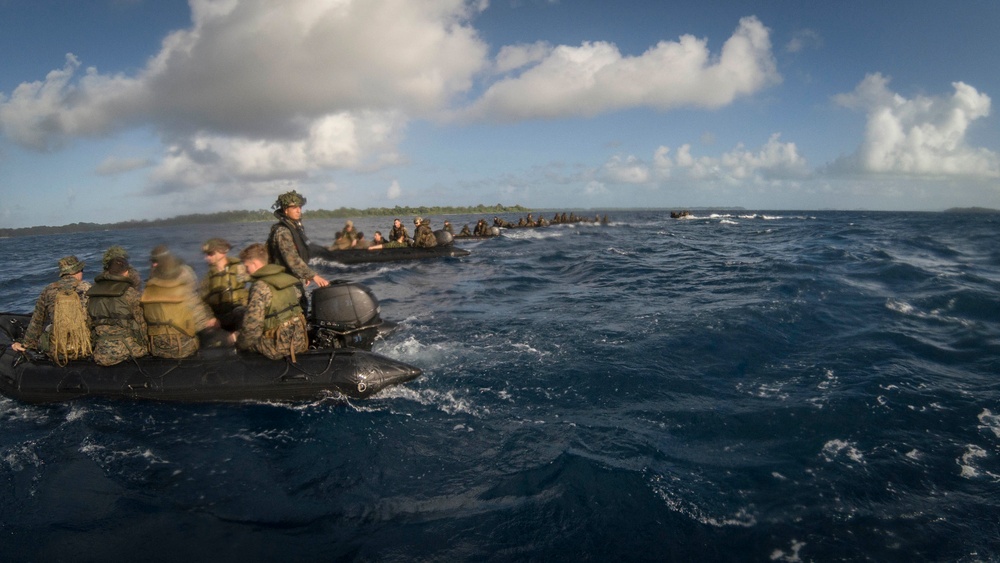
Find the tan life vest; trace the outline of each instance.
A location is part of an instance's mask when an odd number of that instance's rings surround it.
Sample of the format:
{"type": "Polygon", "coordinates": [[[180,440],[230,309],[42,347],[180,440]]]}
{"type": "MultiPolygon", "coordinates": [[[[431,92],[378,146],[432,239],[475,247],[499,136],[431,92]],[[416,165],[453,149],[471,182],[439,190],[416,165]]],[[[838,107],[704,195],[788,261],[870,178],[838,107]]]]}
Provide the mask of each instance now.
{"type": "Polygon", "coordinates": [[[145,290],[140,298],[148,328],[149,337],[160,335],[181,334],[193,338],[197,333],[193,313],[185,302],[191,290],[180,280],[166,280],[158,278],[152,278],[147,281],[145,290]]]}
{"type": "Polygon", "coordinates": [[[228,257],[226,267],[221,271],[216,271],[210,268],[207,280],[207,292],[204,297],[205,301],[213,310],[222,305],[232,305],[247,306],[248,292],[245,282],[241,283],[237,278],[237,267],[241,262],[236,258],[228,257]]]}

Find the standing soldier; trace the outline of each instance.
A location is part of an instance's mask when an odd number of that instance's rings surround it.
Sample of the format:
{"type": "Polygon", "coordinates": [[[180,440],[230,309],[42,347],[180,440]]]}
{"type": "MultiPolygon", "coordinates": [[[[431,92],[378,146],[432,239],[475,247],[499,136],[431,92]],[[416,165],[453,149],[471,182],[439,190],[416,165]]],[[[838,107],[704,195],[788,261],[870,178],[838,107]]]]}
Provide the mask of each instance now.
{"type": "Polygon", "coordinates": [[[306,311],[307,301],[304,288],[314,281],[320,288],[329,285],[328,281],[308,266],[309,254],[309,241],[306,235],[301,221],[302,207],[307,200],[294,190],[280,195],[272,207],[275,209],[274,214],[279,221],[272,226],[266,246],[270,262],[281,266],[303,283],[302,308],[306,311]]]}
{"type": "Polygon", "coordinates": [[[271,359],[288,357],[295,363],[295,354],[306,351],[308,347],[305,318],[300,303],[299,279],[287,273],[281,265],[269,264],[267,248],[257,242],[241,251],[240,257],[254,281],[250,290],[250,297],[246,315],[235,339],[238,349],[258,352],[271,359]]]}
{"type": "Polygon", "coordinates": [[[140,300],[140,295],[129,272],[136,272],[130,266],[126,258],[116,255],[108,261],[104,271],[95,278],[95,283],[87,293],[88,299],[87,310],[92,328],[93,355],[96,363],[103,366],[115,365],[127,359],[140,357],[148,355],[147,328],[140,300]]]}
{"type": "Polygon", "coordinates": [[[248,297],[247,285],[251,280],[246,268],[237,258],[226,255],[231,248],[230,242],[220,238],[211,238],[202,247],[208,267],[208,275],[201,281],[200,295],[219,321],[221,328],[231,332],[237,330],[245,313],[248,297]]]}
{"type": "Polygon", "coordinates": [[[46,353],[59,365],[64,365],[70,360],[83,358],[91,355],[90,329],[87,319],[87,298],[86,293],[91,287],[89,283],[82,280],[85,263],[78,260],[76,256],[67,256],[59,260],[58,264],[60,279],[48,285],[42,292],[37,301],[22,342],[11,343],[11,349],[21,353],[30,348],[46,353]]]}

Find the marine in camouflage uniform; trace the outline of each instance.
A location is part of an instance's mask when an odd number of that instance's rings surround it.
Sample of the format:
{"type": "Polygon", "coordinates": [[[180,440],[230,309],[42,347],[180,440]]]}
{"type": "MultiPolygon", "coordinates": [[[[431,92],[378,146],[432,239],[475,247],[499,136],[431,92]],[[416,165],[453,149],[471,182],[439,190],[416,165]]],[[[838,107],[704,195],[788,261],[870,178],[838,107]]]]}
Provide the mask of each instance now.
{"type": "Polygon", "coordinates": [[[92,328],[93,356],[96,363],[103,366],[114,365],[131,358],[143,357],[148,354],[147,328],[140,300],[140,294],[135,287],[129,273],[135,271],[124,258],[116,257],[110,260],[105,270],[95,278],[95,283],[88,292],[87,310],[92,328]]]}
{"type": "Polygon", "coordinates": [[[239,259],[226,255],[232,246],[225,239],[211,238],[202,247],[208,267],[208,273],[201,283],[199,293],[219,321],[222,328],[228,331],[234,331],[238,329],[245,311],[248,299],[247,284],[252,281],[245,267],[239,259]]]}
{"type": "Polygon", "coordinates": [[[305,317],[299,304],[300,294],[298,280],[286,272],[284,268],[276,264],[267,264],[267,252],[263,245],[255,244],[243,250],[240,256],[255,281],[251,286],[249,304],[236,340],[236,348],[260,353],[271,359],[290,357],[295,362],[295,354],[308,350],[308,340],[305,317]]]}
{"type": "Polygon", "coordinates": [[[49,352],[48,347],[43,341],[43,335],[47,336],[46,330],[54,322],[56,301],[60,293],[72,291],[77,293],[82,307],[82,319],[86,319],[87,296],[86,292],[92,287],[90,283],[82,280],[82,274],[85,263],[79,260],[74,256],[68,256],[58,260],[60,279],[51,283],[44,288],[36,302],[34,310],[21,343],[13,343],[12,348],[17,351],[25,349],[31,349],[49,352]]]}
{"type": "Polygon", "coordinates": [[[406,228],[398,218],[396,218],[390,231],[388,239],[391,242],[397,242],[405,244],[410,244],[410,238],[406,228]]]}
{"type": "MultiPolygon", "coordinates": [[[[102,260],[102,266],[105,271],[107,270],[111,261],[115,258],[123,258],[128,264],[129,256],[125,248],[119,245],[113,245],[105,251],[102,260]]],[[[138,271],[129,263],[127,275],[132,286],[141,293],[142,280],[138,271]]]]}
{"type": "Polygon", "coordinates": [[[193,270],[163,247],[156,247],[152,254],[153,263],[152,276],[147,282],[141,298],[148,332],[150,353],[155,356],[169,358],[184,358],[195,354],[199,347],[198,332],[217,324],[209,309],[197,292],[197,280],[193,270]]]}
{"type": "Polygon", "coordinates": [[[320,276],[308,266],[309,255],[309,241],[301,221],[301,206],[305,205],[306,199],[294,191],[283,193],[273,205],[275,217],[279,220],[272,227],[266,244],[270,262],[283,266],[287,271],[307,284],[315,281],[320,288],[330,283],[320,276]]]}
{"type": "Polygon", "coordinates": [[[437,240],[430,226],[430,220],[417,217],[414,221],[416,226],[414,236],[413,246],[420,248],[429,248],[437,245],[437,240]]]}

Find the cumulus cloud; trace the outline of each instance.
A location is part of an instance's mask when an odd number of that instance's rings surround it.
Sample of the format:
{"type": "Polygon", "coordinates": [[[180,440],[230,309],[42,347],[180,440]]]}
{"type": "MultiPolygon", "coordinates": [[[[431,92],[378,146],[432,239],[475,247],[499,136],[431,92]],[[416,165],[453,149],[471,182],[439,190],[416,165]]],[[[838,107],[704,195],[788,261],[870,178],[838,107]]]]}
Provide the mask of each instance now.
{"type": "Polygon", "coordinates": [[[192,26],[169,34],[145,68],[133,75],[103,74],[68,54],[65,65],[39,81],[20,84],[9,96],[0,95],[0,131],[20,145],[38,150],[53,150],[80,136],[103,135],[130,127],[154,125],[168,142],[169,150],[153,179],[178,187],[206,177],[253,180],[307,174],[319,168],[363,168],[395,160],[393,143],[409,118],[435,114],[470,87],[474,76],[487,66],[487,48],[469,21],[485,4],[456,0],[243,0],[191,0],[192,26]]]}
{"type": "Polygon", "coordinates": [[[651,163],[646,163],[633,156],[626,157],[614,156],[604,165],[601,176],[605,181],[624,184],[641,184],[666,181],[671,179],[684,180],[718,180],[733,184],[802,179],[810,174],[807,162],[799,153],[795,143],[785,143],[780,140],[780,134],[775,133],[758,150],[749,150],[742,143],[718,157],[692,155],[690,144],[681,145],[672,157],[670,147],[660,146],[654,152],[651,163]]]}
{"type": "Polygon", "coordinates": [[[888,89],[889,79],[877,73],[866,76],[852,92],[835,96],[834,101],[841,106],[867,112],[867,123],[863,143],[854,155],[834,163],[832,170],[923,175],[961,175],[992,178],[1000,176],[1000,159],[996,153],[983,148],[970,147],[966,142],[966,135],[973,121],[989,115],[991,103],[989,96],[962,82],[953,82],[954,93],[949,96],[918,96],[908,99],[888,89]]]}
{"type": "Polygon", "coordinates": [[[466,117],[501,121],[574,116],[593,116],[601,113],[637,107],[648,107],[664,110],[687,106],[692,107],[715,108],[728,104],[738,97],[751,94],[780,81],[771,49],[769,31],[755,16],[742,19],[733,35],[726,41],[717,57],[709,52],[706,40],[687,35],[674,42],[663,41],[636,57],[623,56],[614,44],[603,42],[586,42],[577,47],[539,44],[511,48],[500,53],[496,65],[498,71],[526,67],[519,75],[503,78],[491,85],[481,98],[467,110],[466,117]]]}
{"type": "Polygon", "coordinates": [[[390,185],[387,191],[387,198],[391,200],[397,199],[402,196],[402,191],[398,180],[393,180],[390,185]]]}

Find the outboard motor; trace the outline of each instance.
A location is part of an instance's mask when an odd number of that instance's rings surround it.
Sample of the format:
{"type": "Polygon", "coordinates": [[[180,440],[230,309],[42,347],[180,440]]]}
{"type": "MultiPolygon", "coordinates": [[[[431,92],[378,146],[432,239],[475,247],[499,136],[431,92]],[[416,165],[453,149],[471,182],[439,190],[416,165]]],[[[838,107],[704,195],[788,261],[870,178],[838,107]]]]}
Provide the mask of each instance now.
{"type": "Polygon", "coordinates": [[[437,241],[437,244],[442,246],[449,245],[453,243],[453,235],[447,231],[441,229],[433,232],[437,241]]]}
{"type": "Polygon", "coordinates": [[[370,350],[382,324],[379,303],[369,288],[361,284],[342,280],[334,280],[327,286],[312,291],[312,307],[309,321],[311,326],[310,342],[313,348],[333,348],[352,347],[370,350]]]}

